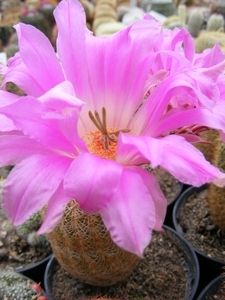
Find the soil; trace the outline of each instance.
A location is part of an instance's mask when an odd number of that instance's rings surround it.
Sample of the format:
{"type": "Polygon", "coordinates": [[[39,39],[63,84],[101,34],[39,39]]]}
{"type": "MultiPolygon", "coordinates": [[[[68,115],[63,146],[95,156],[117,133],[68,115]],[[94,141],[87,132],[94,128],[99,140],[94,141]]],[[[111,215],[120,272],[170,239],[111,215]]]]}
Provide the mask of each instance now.
{"type": "Polygon", "coordinates": [[[206,295],[204,295],[204,299],[202,298],[201,300],[224,300],[225,298],[225,291],[224,278],[222,279],[222,283],[220,279],[220,284],[216,283],[216,287],[215,285],[211,286],[206,295]]]}
{"type": "Polygon", "coordinates": [[[225,232],[215,226],[209,213],[206,201],[207,192],[207,188],[200,192],[195,193],[187,199],[183,207],[181,207],[178,213],[177,221],[184,237],[199,251],[211,258],[221,260],[225,263],[225,232]]]}
{"type": "Polygon", "coordinates": [[[141,167],[154,174],[158,181],[164,195],[167,200],[168,204],[169,204],[179,195],[181,188],[181,183],[176,179],[169,173],[165,170],[160,167],[159,167],[155,169],[154,170],[150,168],[150,165],[146,164],[141,167]]]}
{"type": "MultiPolygon", "coordinates": [[[[50,244],[45,246],[46,247],[40,246],[33,246],[29,245],[25,239],[19,236],[16,232],[14,227],[10,223],[2,210],[0,205],[0,263],[1,267],[11,267],[17,269],[17,270],[29,267],[30,266],[41,261],[51,254],[52,252],[50,244]],[[6,226],[2,224],[7,224],[6,226]]],[[[6,178],[10,170],[6,168],[0,168],[0,202],[1,204],[1,191],[4,184],[6,178]]]]}
{"type": "Polygon", "coordinates": [[[153,299],[162,300],[168,299],[175,300],[177,299],[182,300],[184,299],[187,287],[188,269],[186,261],[182,251],[177,242],[172,239],[171,233],[166,230],[166,233],[154,232],[150,245],[146,250],[144,258],[140,260],[136,268],[126,282],[119,283],[109,287],[98,287],[84,284],[64,270],[57,264],[54,271],[52,286],[52,298],[55,300],[73,300],[77,299],[82,300],[93,299],[97,299],[103,296],[110,299],[115,299],[126,300],[130,299],[147,300],[153,299]]]}

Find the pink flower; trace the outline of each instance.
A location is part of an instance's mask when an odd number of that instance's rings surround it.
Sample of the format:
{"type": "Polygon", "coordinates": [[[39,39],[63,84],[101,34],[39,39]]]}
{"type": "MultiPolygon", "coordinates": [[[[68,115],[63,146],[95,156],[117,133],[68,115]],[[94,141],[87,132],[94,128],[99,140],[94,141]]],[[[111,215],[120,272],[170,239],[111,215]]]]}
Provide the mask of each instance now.
{"type": "Polygon", "coordinates": [[[223,95],[219,73],[224,66],[224,57],[219,49],[210,50],[218,52],[219,59],[213,61],[209,53],[197,58],[194,52],[193,41],[186,30],[163,32],[159,23],[152,18],[146,17],[123,30],[109,37],[94,37],[85,27],[85,16],[82,6],[75,0],[62,0],[54,12],[59,32],[57,43],[58,58],[46,37],[34,27],[20,23],[15,26],[19,39],[19,53],[9,60],[9,67],[0,69],[4,76],[3,86],[8,81],[16,82],[28,95],[20,98],[4,91],[0,91],[0,120],[3,120],[0,129],[0,166],[11,164],[15,166],[8,177],[3,192],[3,209],[15,225],[21,224],[34,213],[48,203],[47,215],[38,233],[50,232],[59,221],[68,202],[74,197],[85,212],[92,214],[99,212],[114,241],[121,247],[140,256],[150,241],[152,230],[162,230],[167,204],[155,177],[139,166],[150,162],[152,169],[161,166],[182,182],[197,186],[215,180],[217,184],[222,185],[224,180],[223,173],[206,161],[201,153],[187,141],[191,139],[186,133],[185,129],[195,128],[202,126],[211,126],[225,132],[224,124],[212,115],[222,101],[223,95]],[[180,48],[184,42],[184,51],[180,48]]]}

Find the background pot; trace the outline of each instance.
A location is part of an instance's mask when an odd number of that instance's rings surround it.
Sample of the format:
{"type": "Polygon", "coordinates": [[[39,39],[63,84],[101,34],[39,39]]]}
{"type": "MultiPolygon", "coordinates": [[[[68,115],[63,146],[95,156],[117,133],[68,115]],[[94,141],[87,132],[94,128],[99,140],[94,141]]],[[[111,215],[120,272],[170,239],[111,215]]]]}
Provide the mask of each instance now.
{"type": "MultiPolygon", "coordinates": [[[[200,267],[200,277],[199,286],[197,291],[197,295],[201,292],[204,287],[216,277],[220,275],[222,271],[222,268],[225,264],[225,262],[221,260],[214,258],[208,256],[194,247],[193,248],[197,255],[200,267]]],[[[178,215],[181,209],[184,205],[188,198],[196,192],[197,193],[202,191],[206,189],[207,185],[204,185],[198,188],[196,187],[190,187],[184,191],[176,202],[174,206],[173,213],[173,224],[175,229],[179,234],[183,235],[183,230],[179,224],[178,221],[178,215]]]]}
{"type": "MultiPolygon", "coordinates": [[[[181,236],[176,232],[172,229],[166,226],[163,226],[166,232],[176,245],[178,245],[183,252],[185,258],[184,267],[188,270],[187,275],[187,287],[185,296],[183,300],[194,300],[196,292],[198,287],[200,271],[199,270],[199,265],[197,257],[194,251],[188,242],[184,240],[182,236],[181,236]]],[[[59,300],[57,299],[53,299],[52,294],[52,280],[55,270],[58,265],[58,263],[53,254],[47,265],[45,272],[44,278],[44,282],[45,290],[47,294],[49,300],[59,300]]]]}
{"type": "MultiPolygon", "coordinates": [[[[224,275],[220,275],[210,282],[203,290],[198,297],[197,300],[217,299],[219,299],[214,297],[215,292],[220,288],[221,284],[225,285],[224,284],[225,277],[224,276],[224,275]]],[[[223,299],[221,296],[221,300],[222,298],[223,300],[225,296],[225,292],[224,292],[223,299]]]]}
{"type": "Polygon", "coordinates": [[[36,263],[31,266],[24,268],[16,269],[16,273],[17,272],[25,276],[30,278],[34,281],[40,283],[43,288],[44,288],[44,275],[47,264],[52,255],[49,255],[49,256],[37,263],[36,263]]]}

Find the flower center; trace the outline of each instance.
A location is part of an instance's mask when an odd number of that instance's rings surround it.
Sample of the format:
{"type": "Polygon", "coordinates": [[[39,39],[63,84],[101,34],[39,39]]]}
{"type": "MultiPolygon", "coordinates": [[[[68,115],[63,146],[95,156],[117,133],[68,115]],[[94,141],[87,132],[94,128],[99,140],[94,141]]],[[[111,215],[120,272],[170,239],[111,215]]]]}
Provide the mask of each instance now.
{"type": "Polygon", "coordinates": [[[126,133],[130,131],[130,129],[124,129],[118,130],[114,128],[111,128],[107,127],[106,118],[106,110],[104,106],[102,109],[102,118],[100,118],[99,113],[95,110],[94,114],[93,115],[91,111],[89,111],[89,116],[92,121],[98,130],[94,131],[92,131],[86,135],[84,139],[90,152],[99,156],[103,158],[110,159],[114,160],[115,159],[117,144],[118,136],[120,132],[122,132],[126,133]]]}

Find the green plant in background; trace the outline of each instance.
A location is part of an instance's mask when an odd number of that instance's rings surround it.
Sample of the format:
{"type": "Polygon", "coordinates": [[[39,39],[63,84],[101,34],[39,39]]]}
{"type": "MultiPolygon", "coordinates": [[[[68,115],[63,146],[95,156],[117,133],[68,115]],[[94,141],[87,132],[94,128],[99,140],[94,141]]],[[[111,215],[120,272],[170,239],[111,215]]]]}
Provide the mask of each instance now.
{"type": "Polygon", "coordinates": [[[37,11],[30,11],[26,13],[28,14],[24,14],[20,16],[21,23],[22,22],[28,24],[30,24],[34,26],[41,31],[49,38],[50,38],[51,33],[51,29],[49,24],[44,15],[41,13],[37,11]]]}
{"type": "Polygon", "coordinates": [[[176,7],[173,1],[169,1],[163,0],[159,1],[157,0],[153,0],[152,2],[151,9],[165,16],[171,16],[176,14],[176,7]]]}
{"type": "Polygon", "coordinates": [[[36,232],[39,228],[42,222],[41,217],[39,212],[38,212],[34,214],[26,221],[26,222],[21,225],[15,228],[18,235],[19,236],[25,239],[26,239],[27,243],[32,246],[47,246],[50,244],[49,243],[45,235],[36,235],[36,232]]]}
{"type": "Polygon", "coordinates": [[[222,14],[212,14],[209,18],[207,23],[206,30],[211,31],[224,31],[224,18],[222,14]]]}
{"type": "Polygon", "coordinates": [[[225,50],[225,36],[224,32],[212,31],[204,31],[206,32],[202,32],[195,40],[195,49],[197,53],[200,53],[209,48],[213,48],[216,43],[218,43],[223,51],[225,50]]]}
{"type": "Polygon", "coordinates": [[[177,15],[173,15],[168,17],[167,18],[163,23],[163,28],[172,29],[176,28],[174,27],[181,28],[186,26],[187,13],[187,9],[186,5],[180,4],[177,9],[177,15]]]}
{"type": "Polygon", "coordinates": [[[40,285],[36,283],[32,283],[20,274],[11,269],[1,269],[0,272],[0,299],[15,300],[32,300],[30,299],[37,300],[43,299],[47,300],[46,296],[41,296],[42,289],[40,285]]]}
{"type": "Polygon", "coordinates": [[[214,13],[221,14],[225,17],[225,1],[223,0],[216,0],[218,1],[213,1],[211,10],[213,14],[214,13]]]}
{"type": "Polygon", "coordinates": [[[38,8],[38,12],[42,14],[48,22],[50,27],[52,28],[54,26],[55,22],[54,15],[53,17],[53,12],[55,8],[54,6],[48,3],[44,3],[38,8]]]}
{"type": "Polygon", "coordinates": [[[197,37],[198,36],[200,31],[202,27],[203,21],[203,16],[202,12],[197,9],[194,9],[188,14],[187,27],[188,30],[193,37],[197,37]]]}

